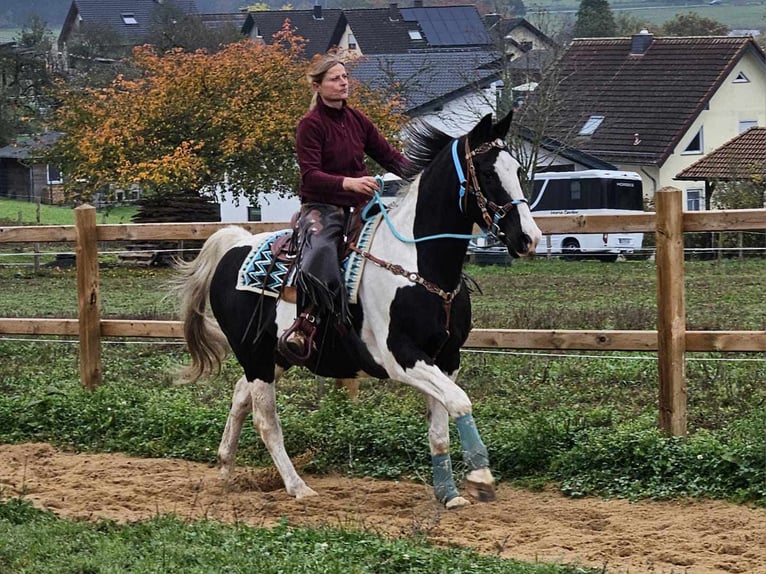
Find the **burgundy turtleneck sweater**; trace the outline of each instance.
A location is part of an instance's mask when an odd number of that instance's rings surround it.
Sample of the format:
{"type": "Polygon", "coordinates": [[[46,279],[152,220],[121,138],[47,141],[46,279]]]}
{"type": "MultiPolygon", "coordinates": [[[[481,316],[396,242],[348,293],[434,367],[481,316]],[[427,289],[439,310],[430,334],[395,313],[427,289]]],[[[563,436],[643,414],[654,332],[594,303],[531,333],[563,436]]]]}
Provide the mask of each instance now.
{"type": "Polygon", "coordinates": [[[359,177],[367,175],[364,160],[365,153],[388,171],[402,176],[402,167],[408,161],[387,142],[365,115],[345,104],[339,109],[326,106],[319,97],[317,103],[299,122],[296,135],[296,148],[301,177],[300,201],[331,204],[344,207],[363,205],[369,198],[362,194],[342,189],[343,177],[359,177]]]}

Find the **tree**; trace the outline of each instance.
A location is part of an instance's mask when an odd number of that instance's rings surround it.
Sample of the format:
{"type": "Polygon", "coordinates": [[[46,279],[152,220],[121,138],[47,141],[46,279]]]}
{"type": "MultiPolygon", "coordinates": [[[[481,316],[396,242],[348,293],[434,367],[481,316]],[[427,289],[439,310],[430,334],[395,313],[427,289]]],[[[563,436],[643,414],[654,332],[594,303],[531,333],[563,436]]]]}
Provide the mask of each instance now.
{"type": "Polygon", "coordinates": [[[154,45],[158,52],[163,53],[174,48],[181,48],[188,52],[203,49],[210,53],[218,52],[223,46],[239,41],[243,37],[234,25],[208,28],[196,14],[188,14],[172,2],[157,5],[152,15],[152,21],[149,32],[146,38],[146,43],[154,45]]]}
{"type": "Polygon", "coordinates": [[[665,22],[662,26],[660,32],[661,35],[678,37],[685,36],[722,36],[727,35],[729,31],[729,27],[713,19],[707,18],[693,12],[685,14],[676,14],[674,18],[665,22]]]}
{"type": "Polygon", "coordinates": [[[577,14],[573,32],[573,37],[577,38],[588,37],[612,37],[616,35],[617,27],[608,0],[581,0],[577,14]]]}
{"type": "Polygon", "coordinates": [[[44,117],[52,103],[48,93],[51,83],[49,67],[52,38],[46,23],[34,16],[21,30],[14,42],[0,46],[0,145],[7,145],[18,133],[33,133],[39,129],[44,117]]]}
{"type": "MultiPolygon", "coordinates": [[[[148,46],[134,48],[133,64],[141,73],[135,80],[119,76],[108,88],[64,92],[55,127],[66,134],[52,150],[51,158],[68,176],[65,186],[69,192],[88,199],[98,192],[109,194],[109,190],[139,185],[145,194],[176,195],[194,191],[211,198],[218,186],[227,186],[238,198],[241,194],[256,202],[259,191],[280,189],[286,193],[297,188],[298,173],[294,149],[294,133],[298,120],[307,111],[310,95],[304,75],[307,64],[302,51],[303,41],[284,27],[273,44],[265,45],[245,39],[214,54],[176,50],[161,55],[148,46]]],[[[387,137],[395,136],[403,118],[392,109],[393,103],[372,97],[361,104],[387,137]]]]}

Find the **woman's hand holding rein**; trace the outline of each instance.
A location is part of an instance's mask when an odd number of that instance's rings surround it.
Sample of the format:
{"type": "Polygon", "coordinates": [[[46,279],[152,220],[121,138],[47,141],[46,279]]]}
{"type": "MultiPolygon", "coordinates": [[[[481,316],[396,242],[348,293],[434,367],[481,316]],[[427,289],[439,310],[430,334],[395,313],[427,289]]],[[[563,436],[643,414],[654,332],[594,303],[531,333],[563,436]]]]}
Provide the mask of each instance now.
{"type": "Polygon", "coordinates": [[[359,178],[346,177],[343,181],[343,189],[345,190],[363,194],[372,197],[375,192],[379,190],[378,184],[375,178],[370,176],[357,177],[359,178]]]}

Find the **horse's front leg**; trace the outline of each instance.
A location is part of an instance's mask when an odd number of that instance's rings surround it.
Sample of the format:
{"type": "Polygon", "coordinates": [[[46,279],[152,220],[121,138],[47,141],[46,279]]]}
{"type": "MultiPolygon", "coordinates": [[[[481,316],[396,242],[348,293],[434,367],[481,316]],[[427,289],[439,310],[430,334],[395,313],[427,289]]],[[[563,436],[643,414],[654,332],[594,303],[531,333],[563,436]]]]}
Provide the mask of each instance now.
{"type": "Polygon", "coordinates": [[[460,495],[454,481],[450,450],[449,425],[449,414],[441,403],[431,396],[426,395],[428,407],[429,429],[429,436],[433,473],[433,486],[435,498],[449,509],[469,505],[470,501],[460,495]]]}
{"type": "Polygon", "coordinates": [[[318,495],[315,491],[306,485],[297,472],[285,449],[282,429],[276,409],[275,383],[268,383],[258,380],[251,382],[251,395],[254,423],[284,483],[287,493],[298,499],[318,495]]]}
{"type": "MultiPolygon", "coordinates": [[[[389,373],[396,372],[396,379],[416,388],[441,405],[441,409],[429,402],[432,408],[430,437],[433,458],[435,448],[433,437],[446,436],[446,439],[437,439],[439,444],[447,443],[446,452],[443,446],[436,447],[438,457],[434,462],[435,478],[446,476],[447,464],[451,467],[449,460],[447,425],[445,412],[455,420],[462,449],[464,462],[467,469],[466,484],[469,494],[480,501],[490,501],[495,499],[494,479],[489,468],[488,452],[478,433],[472,414],[472,404],[466,393],[449,377],[435,366],[421,359],[412,368],[395,370],[394,365],[389,369],[389,373]]],[[[443,488],[449,490],[449,483],[442,482],[443,488]]],[[[444,501],[437,492],[437,498],[444,501]]]]}

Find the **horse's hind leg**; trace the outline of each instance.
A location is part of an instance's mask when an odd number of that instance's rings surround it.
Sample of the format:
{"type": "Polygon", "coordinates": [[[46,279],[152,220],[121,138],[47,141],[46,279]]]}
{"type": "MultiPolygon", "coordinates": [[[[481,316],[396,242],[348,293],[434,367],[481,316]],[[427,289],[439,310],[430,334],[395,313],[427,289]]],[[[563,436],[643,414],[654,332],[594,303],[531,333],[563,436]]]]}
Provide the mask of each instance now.
{"type": "Polygon", "coordinates": [[[284,483],[287,493],[299,499],[304,497],[318,495],[315,491],[306,485],[304,481],[298,474],[285,450],[282,430],[276,408],[275,384],[267,383],[256,379],[251,384],[251,398],[254,423],[259,432],[284,483]]]}
{"type": "Polygon", "coordinates": [[[237,381],[234,391],[230,410],[218,450],[218,460],[223,478],[228,480],[234,471],[236,451],[243,424],[245,419],[252,409],[252,399],[250,389],[250,385],[244,376],[237,381]]]}
{"type": "Polygon", "coordinates": [[[353,401],[357,401],[358,399],[360,384],[360,379],[341,378],[343,379],[336,379],[335,383],[336,389],[345,389],[347,393],[349,398],[353,401]]]}

